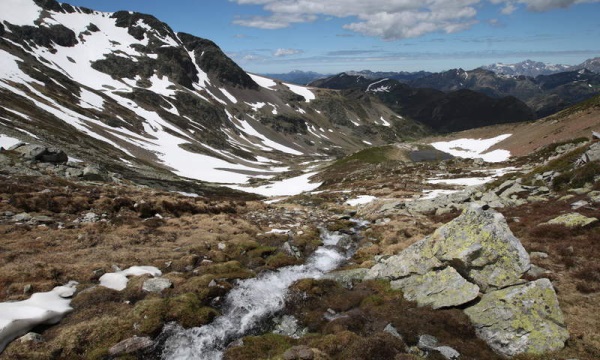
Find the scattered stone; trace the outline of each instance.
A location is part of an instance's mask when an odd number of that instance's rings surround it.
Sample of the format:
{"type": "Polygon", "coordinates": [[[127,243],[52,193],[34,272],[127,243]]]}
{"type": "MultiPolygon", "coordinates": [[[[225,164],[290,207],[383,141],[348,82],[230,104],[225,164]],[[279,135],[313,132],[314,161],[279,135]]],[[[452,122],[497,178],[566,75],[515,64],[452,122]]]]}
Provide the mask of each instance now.
{"type": "Polygon", "coordinates": [[[401,335],[394,326],[390,323],[391,324],[387,324],[383,331],[388,333],[395,337],[396,337],[403,340],[402,336],[401,335]]]}
{"type": "Polygon", "coordinates": [[[297,339],[303,336],[308,332],[308,328],[303,328],[299,326],[298,321],[294,316],[288,315],[284,315],[274,319],[275,324],[274,328],[273,333],[297,339]]]}
{"type": "Polygon", "coordinates": [[[54,219],[48,216],[42,215],[38,215],[31,218],[30,222],[36,224],[40,223],[43,224],[49,224],[54,222],[54,219]]]}
{"type": "Polygon", "coordinates": [[[596,203],[600,203],[600,191],[590,191],[592,192],[588,193],[588,196],[591,202],[596,203]]]}
{"type": "Polygon", "coordinates": [[[83,176],[83,170],[79,168],[70,167],[65,170],[65,176],[68,178],[78,178],[83,176]]]}
{"type": "Polygon", "coordinates": [[[577,201],[571,204],[571,208],[574,210],[576,210],[583,207],[588,206],[589,204],[588,202],[584,200],[579,200],[581,201],[577,201]]]}
{"type": "Polygon", "coordinates": [[[530,254],[530,258],[533,259],[545,259],[549,257],[549,256],[547,253],[543,252],[531,252],[530,254]]]}
{"type": "Polygon", "coordinates": [[[418,342],[417,346],[419,349],[428,351],[433,350],[437,347],[438,343],[438,339],[434,336],[425,334],[420,336],[418,342]]]}
{"type": "Polygon", "coordinates": [[[580,227],[584,227],[594,223],[598,221],[598,219],[594,217],[587,217],[578,213],[570,213],[561,215],[549,221],[544,224],[557,224],[572,228],[580,227]]]}
{"type": "Polygon", "coordinates": [[[134,337],[124,340],[113,346],[108,351],[110,356],[119,356],[145,350],[155,345],[151,338],[147,337],[142,337],[134,336],[134,337]]]}
{"type": "Polygon", "coordinates": [[[564,319],[553,287],[549,279],[540,279],[523,285],[518,285],[485,294],[479,303],[465,310],[471,321],[475,326],[478,336],[497,352],[506,356],[513,356],[523,353],[535,353],[539,354],[559,350],[564,347],[564,343],[568,338],[568,332],[564,324],[564,319]]]}
{"type": "Polygon", "coordinates": [[[541,267],[534,264],[532,264],[530,269],[529,270],[526,274],[529,276],[536,278],[538,278],[544,275],[546,275],[550,273],[550,271],[546,269],[541,267]]]}
{"type": "Polygon", "coordinates": [[[52,148],[47,148],[41,145],[33,144],[22,144],[14,149],[17,153],[21,154],[21,157],[25,160],[33,161],[37,161],[56,164],[61,163],[65,163],[68,161],[68,157],[66,153],[60,149],[52,148]]]}
{"type": "Polygon", "coordinates": [[[295,346],[287,350],[283,355],[283,360],[311,360],[315,358],[315,353],[312,349],[305,345],[298,345],[300,346],[295,346]]]}
{"type": "Polygon", "coordinates": [[[218,249],[221,250],[225,250],[227,246],[226,245],[225,243],[221,242],[219,242],[217,246],[218,249]]]}
{"type": "Polygon", "coordinates": [[[460,353],[453,348],[448,346],[439,346],[441,347],[436,347],[434,350],[440,353],[445,359],[452,360],[458,360],[460,357],[460,353]]]}
{"type": "Polygon", "coordinates": [[[106,179],[106,174],[102,172],[102,170],[97,166],[92,165],[88,165],[83,169],[83,173],[81,177],[85,180],[92,181],[105,181],[106,179]]]}
{"type": "Polygon", "coordinates": [[[565,195],[559,198],[558,201],[567,201],[575,197],[575,195],[569,194],[567,195],[565,195]]]}
{"type": "Polygon", "coordinates": [[[142,286],[142,290],[153,293],[159,293],[173,286],[172,281],[166,278],[152,278],[145,281],[144,282],[142,286]]]}
{"type": "Polygon", "coordinates": [[[33,332],[28,332],[28,333],[20,337],[19,340],[21,343],[28,342],[39,343],[44,341],[44,340],[41,334],[33,332]]]}
{"type": "Polygon", "coordinates": [[[424,275],[415,275],[402,279],[396,280],[391,282],[392,289],[401,289],[406,299],[410,301],[416,301],[419,306],[430,306],[434,309],[461,305],[470,302],[478,296],[479,292],[479,287],[467,281],[452,267],[446,267],[445,269],[431,271],[424,275]]]}
{"type": "Polygon", "coordinates": [[[30,294],[32,292],[33,288],[34,287],[30,284],[26,284],[25,286],[24,284],[23,290],[23,294],[30,294]]]}
{"type": "Polygon", "coordinates": [[[99,220],[99,216],[96,214],[92,212],[87,212],[80,221],[82,223],[94,223],[98,221],[99,220]]]}
{"type": "Polygon", "coordinates": [[[26,222],[31,220],[32,218],[33,217],[29,214],[24,212],[15,215],[12,217],[12,221],[17,222],[26,222]]]}

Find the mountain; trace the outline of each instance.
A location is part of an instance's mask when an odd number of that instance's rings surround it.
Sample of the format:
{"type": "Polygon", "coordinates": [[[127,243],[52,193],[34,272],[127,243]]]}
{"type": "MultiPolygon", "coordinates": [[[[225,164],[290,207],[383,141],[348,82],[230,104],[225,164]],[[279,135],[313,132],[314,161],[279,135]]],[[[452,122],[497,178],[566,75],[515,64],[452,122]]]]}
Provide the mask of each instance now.
{"type": "Polygon", "coordinates": [[[425,134],[421,125],[399,117],[375,97],[363,93],[347,94],[298,86],[247,73],[223,53],[214,42],[188,34],[175,32],[166,24],[151,16],[132,12],[105,13],[59,3],[53,0],[22,0],[15,4],[13,0],[0,3],[0,133],[22,140],[61,148],[74,158],[98,164],[129,179],[172,179],[180,176],[195,180],[242,185],[257,176],[268,179],[275,176],[300,170],[295,164],[342,155],[365,147],[367,143],[380,144],[425,134]]]}
{"type": "Polygon", "coordinates": [[[331,75],[326,74],[322,74],[310,71],[306,72],[297,70],[286,73],[271,73],[259,74],[261,75],[270,78],[299,85],[306,85],[315,80],[329,76],[331,75]]]}
{"type": "Polygon", "coordinates": [[[502,75],[536,77],[540,75],[550,75],[558,73],[585,69],[595,73],[600,73],[600,57],[590,59],[586,60],[580,64],[575,66],[556,64],[548,64],[541,62],[531,60],[527,60],[513,64],[509,64],[499,63],[483,66],[480,68],[502,75]]]}
{"type": "Polygon", "coordinates": [[[541,62],[530,60],[526,60],[518,63],[510,64],[498,63],[480,67],[483,69],[488,70],[501,75],[520,76],[526,76],[535,77],[539,75],[549,75],[570,70],[571,66],[558,64],[548,64],[541,62]]]}
{"type": "Polygon", "coordinates": [[[412,72],[408,72],[404,71],[396,72],[374,72],[367,70],[360,71],[349,71],[345,73],[349,75],[360,76],[365,77],[369,79],[378,79],[387,78],[397,80],[401,82],[406,82],[424,77],[432,74],[433,73],[424,71],[412,72]]]}
{"type": "Polygon", "coordinates": [[[315,81],[310,85],[325,88],[349,91],[351,89],[376,96],[393,110],[404,117],[420,122],[439,132],[447,132],[458,131],[487,125],[523,121],[533,119],[534,115],[527,105],[514,97],[494,98],[483,93],[465,89],[444,92],[438,89],[413,87],[393,79],[385,79],[373,80],[361,75],[350,75],[346,73],[342,73],[335,76],[315,81]]]}
{"type": "Polygon", "coordinates": [[[466,89],[480,92],[492,97],[499,98],[510,96],[516,97],[527,104],[535,112],[537,119],[549,115],[594,96],[600,91],[600,75],[584,69],[580,70],[564,72],[548,75],[541,75],[536,77],[500,75],[488,70],[479,68],[470,71],[455,69],[434,74],[409,82],[411,86],[422,88],[431,88],[446,92],[466,89]]]}

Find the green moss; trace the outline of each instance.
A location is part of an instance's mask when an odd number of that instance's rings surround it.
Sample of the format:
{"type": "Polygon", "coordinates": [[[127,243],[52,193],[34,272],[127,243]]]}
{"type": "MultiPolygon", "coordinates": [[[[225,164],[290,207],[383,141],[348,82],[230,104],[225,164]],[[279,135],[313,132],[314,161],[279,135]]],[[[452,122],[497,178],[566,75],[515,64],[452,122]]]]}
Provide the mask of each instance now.
{"type": "Polygon", "coordinates": [[[212,274],[217,275],[218,278],[235,279],[241,279],[248,278],[256,276],[252,271],[244,267],[237,261],[229,261],[222,263],[215,263],[201,266],[197,270],[203,274],[212,274]]]}
{"type": "Polygon", "coordinates": [[[149,298],[136,303],[133,312],[133,316],[136,323],[136,327],[139,332],[146,335],[154,336],[158,334],[162,328],[164,321],[164,316],[167,310],[165,301],[160,298],[149,298]]]}
{"type": "Polygon", "coordinates": [[[175,297],[166,299],[165,303],[166,309],[164,316],[166,321],[176,321],[185,328],[200,326],[211,322],[219,313],[213,308],[203,306],[200,300],[195,293],[188,293],[175,297]]]}
{"type": "Polygon", "coordinates": [[[302,260],[284,253],[283,252],[279,252],[274,255],[270,256],[266,259],[266,265],[271,268],[278,268],[291,265],[297,265],[302,263],[302,260]]]}

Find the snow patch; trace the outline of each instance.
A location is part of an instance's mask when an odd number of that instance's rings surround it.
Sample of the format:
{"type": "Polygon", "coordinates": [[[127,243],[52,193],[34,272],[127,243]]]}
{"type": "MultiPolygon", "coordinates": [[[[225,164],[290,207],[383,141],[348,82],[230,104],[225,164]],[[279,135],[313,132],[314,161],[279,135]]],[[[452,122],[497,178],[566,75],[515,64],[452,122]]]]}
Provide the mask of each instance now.
{"type": "Polygon", "coordinates": [[[0,19],[4,20],[14,25],[22,26],[27,25],[34,25],[34,20],[38,19],[42,10],[41,8],[36,5],[33,1],[13,0],[2,0],[0,3],[0,19]]]}
{"type": "Polygon", "coordinates": [[[0,352],[2,352],[8,343],[14,339],[26,333],[31,329],[40,324],[55,324],[59,322],[65,314],[73,310],[70,306],[71,299],[70,298],[75,293],[77,282],[72,281],[63,286],[59,286],[48,292],[34,293],[29,299],[16,302],[6,302],[0,303],[0,352]]]}
{"type": "Polygon", "coordinates": [[[128,281],[128,276],[139,276],[143,275],[148,274],[155,277],[162,275],[161,271],[157,268],[152,266],[133,266],[127,269],[117,272],[111,273],[107,273],[101,276],[99,280],[101,286],[120,291],[126,288],[128,281]]]}
{"type": "Polygon", "coordinates": [[[351,206],[355,206],[367,204],[377,199],[375,196],[367,195],[361,195],[357,197],[356,198],[348,200],[344,203],[351,206]]]}
{"type": "Polygon", "coordinates": [[[233,103],[235,104],[239,101],[225,89],[224,88],[220,88],[220,91],[233,103]]]}
{"type": "Polygon", "coordinates": [[[510,137],[513,134],[504,134],[502,135],[488,139],[470,139],[466,138],[445,142],[435,142],[431,144],[436,149],[450,154],[457,157],[466,158],[481,158],[487,162],[500,162],[508,160],[510,157],[510,152],[506,150],[495,150],[487,153],[486,150],[498,143],[510,137]]]}
{"type": "Polygon", "coordinates": [[[272,184],[254,187],[228,186],[234,189],[257,194],[269,197],[280,196],[291,196],[306,192],[311,191],[319,187],[322,183],[312,183],[308,180],[318,172],[312,172],[300,176],[279,181],[272,184]]]}
{"type": "Polygon", "coordinates": [[[266,88],[272,90],[271,88],[277,85],[275,81],[264,77],[252,74],[248,74],[252,79],[252,80],[260,86],[264,88],[266,88]]]}
{"type": "Polygon", "coordinates": [[[310,102],[312,100],[316,99],[316,97],[313,92],[311,92],[308,88],[301,86],[284,83],[284,85],[288,87],[290,91],[291,91],[305,98],[306,102],[310,102]]]}
{"type": "Polygon", "coordinates": [[[5,148],[3,149],[8,149],[13,146],[20,143],[21,141],[18,139],[2,134],[0,134],[0,147],[5,148]]]}
{"type": "Polygon", "coordinates": [[[80,106],[84,108],[95,109],[102,111],[104,103],[104,99],[100,96],[84,88],[81,88],[80,97],[80,106]]]}

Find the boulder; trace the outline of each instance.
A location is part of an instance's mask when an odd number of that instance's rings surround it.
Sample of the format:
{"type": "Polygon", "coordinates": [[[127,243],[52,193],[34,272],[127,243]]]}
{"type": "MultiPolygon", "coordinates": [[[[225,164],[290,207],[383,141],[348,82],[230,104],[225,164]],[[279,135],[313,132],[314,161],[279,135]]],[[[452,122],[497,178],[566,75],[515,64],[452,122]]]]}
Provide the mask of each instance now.
{"type": "Polygon", "coordinates": [[[485,294],[479,303],[465,310],[476,329],[477,335],[486,342],[494,351],[505,356],[513,356],[523,353],[541,354],[562,349],[569,335],[564,324],[564,319],[554,290],[551,283],[548,279],[541,279],[522,285],[514,286],[485,294]]]}
{"type": "Polygon", "coordinates": [[[85,180],[92,181],[106,181],[107,177],[106,175],[99,167],[91,165],[87,165],[83,170],[83,173],[81,177],[85,180]]]}
{"type": "Polygon", "coordinates": [[[474,283],[484,292],[490,290],[501,288],[519,283],[522,275],[529,270],[530,265],[529,256],[519,241],[512,233],[502,215],[488,207],[473,203],[463,211],[459,217],[437,229],[432,235],[412,245],[399,254],[379,260],[368,272],[364,279],[386,278],[384,279],[395,280],[414,275],[424,275],[434,269],[439,269],[447,266],[451,266],[468,281],[474,283]]]}
{"type": "Polygon", "coordinates": [[[594,223],[598,221],[598,219],[594,217],[587,217],[578,213],[570,213],[561,215],[547,222],[546,224],[557,224],[572,228],[580,227],[584,227],[594,223]]]}
{"type": "Polygon", "coordinates": [[[172,281],[166,278],[152,278],[145,281],[144,282],[142,286],[142,290],[153,293],[161,293],[162,291],[172,287],[173,286],[172,281]]]}
{"type": "Polygon", "coordinates": [[[441,262],[449,264],[470,281],[478,285],[484,292],[490,289],[501,288],[518,283],[522,275],[530,268],[529,256],[518,239],[514,236],[509,228],[503,215],[487,207],[474,203],[463,211],[459,217],[437,229],[427,240],[429,250],[423,255],[432,254],[441,262]]]}
{"type": "Polygon", "coordinates": [[[467,281],[452,267],[448,267],[442,270],[437,270],[431,271],[423,275],[416,275],[390,282],[392,289],[401,289],[406,299],[410,301],[416,301],[419,306],[430,306],[435,309],[446,307],[458,306],[469,302],[475,299],[479,293],[479,287],[467,281]]]}
{"type": "Polygon", "coordinates": [[[23,145],[16,147],[15,151],[20,154],[23,159],[27,160],[44,162],[51,163],[65,163],[68,161],[68,157],[66,153],[60,149],[52,148],[48,148],[41,145],[31,144],[23,144],[23,145]]]}

